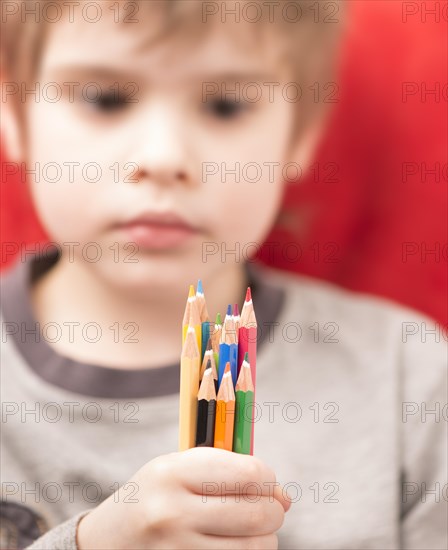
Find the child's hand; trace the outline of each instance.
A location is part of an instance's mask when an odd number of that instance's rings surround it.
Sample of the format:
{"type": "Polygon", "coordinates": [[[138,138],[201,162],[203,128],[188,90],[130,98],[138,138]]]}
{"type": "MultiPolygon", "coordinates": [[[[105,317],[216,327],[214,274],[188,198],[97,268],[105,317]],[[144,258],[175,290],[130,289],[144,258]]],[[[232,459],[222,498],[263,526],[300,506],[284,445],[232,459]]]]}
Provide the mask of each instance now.
{"type": "Polygon", "coordinates": [[[120,490],[83,518],[78,526],[78,544],[80,550],[95,549],[202,549],[277,549],[277,538],[275,533],[282,525],[285,513],[290,507],[289,501],[285,499],[272,471],[257,458],[213,448],[195,448],[187,451],[161,456],[147,463],[130,481],[138,487],[138,492],[133,496],[137,503],[123,502],[125,495],[120,495],[120,490]]]}

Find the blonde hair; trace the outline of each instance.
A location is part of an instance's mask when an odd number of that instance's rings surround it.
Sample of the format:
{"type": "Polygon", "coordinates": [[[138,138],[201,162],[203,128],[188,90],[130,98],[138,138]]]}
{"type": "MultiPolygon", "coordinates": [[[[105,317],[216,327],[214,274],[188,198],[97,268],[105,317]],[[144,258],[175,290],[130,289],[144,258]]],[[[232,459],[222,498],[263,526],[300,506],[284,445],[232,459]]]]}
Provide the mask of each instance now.
{"type": "MultiPolygon", "coordinates": [[[[151,36],[148,27],[143,47],[160,38],[176,35],[179,39],[187,35],[189,40],[200,40],[205,31],[211,31],[212,27],[209,23],[219,24],[223,22],[224,8],[230,21],[245,21],[253,25],[257,47],[261,44],[263,32],[275,31],[277,41],[281,42],[288,61],[291,65],[297,83],[309,86],[316,83],[330,83],[336,76],[339,40],[344,26],[343,3],[339,0],[323,3],[312,0],[280,0],[275,2],[242,0],[229,0],[225,3],[200,0],[138,0],[121,3],[104,0],[99,4],[104,12],[122,6],[121,17],[115,21],[122,29],[135,31],[135,16],[153,17],[157,15],[162,23],[151,36]],[[127,13],[123,12],[126,5],[129,9],[127,13]]],[[[53,15],[63,9],[66,17],[70,15],[69,2],[61,3],[49,0],[1,0],[3,4],[0,41],[4,73],[14,82],[31,82],[38,72],[40,59],[49,27],[57,20],[43,17],[54,9],[53,15]],[[36,9],[36,5],[38,9],[34,18],[30,17],[36,9]]],[[[300,133],[301,129],[326,106],[320,101],[312,101],[312,93],[298,103],[302,107],[296,117],[296,132],[300,133]]],[[[84,2],[85,6],[99,2],[84,2]]]]}

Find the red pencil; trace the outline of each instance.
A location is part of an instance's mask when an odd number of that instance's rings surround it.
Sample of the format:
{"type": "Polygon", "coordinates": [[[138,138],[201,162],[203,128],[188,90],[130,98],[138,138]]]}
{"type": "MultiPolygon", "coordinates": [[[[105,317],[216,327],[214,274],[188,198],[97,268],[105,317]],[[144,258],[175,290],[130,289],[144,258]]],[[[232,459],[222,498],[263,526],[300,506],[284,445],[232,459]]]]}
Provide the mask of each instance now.
{"type": "MultiPolygon", "coordinates": [[[[252,300],[250,287],[248,287],[244,304],[241,313],[240,327],[238,333],[238,376],[246,353],[248,353],[254,390],[254,407],[255,405],[256,371],[257,341],[257,323],[252,300]]],[[[251,450],[250,454],[253,455],[254,429],[254,422],[252,425],[251,450]]],[[[255,418],[255,409],[253,412],[253,418],[255,418]]]]}

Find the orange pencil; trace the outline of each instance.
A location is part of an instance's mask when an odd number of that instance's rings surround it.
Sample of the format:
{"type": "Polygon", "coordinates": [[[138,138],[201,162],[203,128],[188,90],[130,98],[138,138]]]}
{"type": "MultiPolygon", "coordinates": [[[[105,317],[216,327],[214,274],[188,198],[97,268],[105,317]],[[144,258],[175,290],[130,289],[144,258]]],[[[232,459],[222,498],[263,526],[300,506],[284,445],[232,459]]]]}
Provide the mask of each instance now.
{"type": "Polygon", "coordinates": [[[226,366],[219,389],[217,397],[217,402],[215,426],[214,447],[221,448],[227,450],[232,451],[233,445],[234,420],[235,414],[235,395],[230,368],[230,364],[228,361],[226,366]]]}

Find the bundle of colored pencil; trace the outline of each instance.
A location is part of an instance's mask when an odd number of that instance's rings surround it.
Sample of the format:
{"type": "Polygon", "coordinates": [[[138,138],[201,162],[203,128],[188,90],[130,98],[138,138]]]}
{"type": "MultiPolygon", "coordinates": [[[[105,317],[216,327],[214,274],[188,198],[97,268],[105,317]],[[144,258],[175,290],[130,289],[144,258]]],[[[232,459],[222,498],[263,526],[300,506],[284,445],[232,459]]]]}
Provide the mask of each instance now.
{"type": "Polygon", "coordinates": [[[198,281],[196,294],[192,285],[190,287],[182,325],[182,351],[180,368],[179,451],[198,446],[212,446],[244,454],[253,454],[256,359],[257,326],[250,289],[248,288],[240,317],[237,303],[233,308],[229,305],[223,323],[218,312],[214,326],[210,321],[201,280],[198,281]]]}

